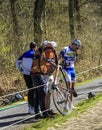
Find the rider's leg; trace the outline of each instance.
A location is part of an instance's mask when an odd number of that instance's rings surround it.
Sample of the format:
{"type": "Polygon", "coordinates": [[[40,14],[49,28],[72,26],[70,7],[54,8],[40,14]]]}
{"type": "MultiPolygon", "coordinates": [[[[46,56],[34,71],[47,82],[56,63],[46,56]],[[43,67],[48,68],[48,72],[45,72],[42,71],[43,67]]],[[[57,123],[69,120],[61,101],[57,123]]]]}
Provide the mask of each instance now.
{"type": "MultiPolygon", "coordinates": [[[[75,70],[70,70],[70,69],[66,71],[67,75],[67,78],[66,78],[69,91],[70,95],[69,94],[70,102],[70,107],[73,109],[74,108],[73,103],[73,94],[74,90],[73,92],[76,80],[76,75],[75,70]]],[[[74,96],[75,98],[75,94],[74,92],[74,96]]]]}
{"type": "Polygon", "coordinates": [[[69,82],[70,81],[67,82],[70,95],[70,100],[72,103],[72,98],[73,94],[72,96],[72,90],[71,92],[72,88],[72,82],[71,81],[69,82]]]}
{"type": "MultiPolygon", "coordinates": [[[[69,94],[70,98],[69,96],[70,100],[70,102],[69,106],[70,110],[76,109],[76,108],[73,104],[73,90],[75,89],[73,89],[75,85],[75,82],[70,83],[72,82],[68,82],[68,86],[70,91],[69,90],[70,96],[69,94]]],[[[74,97],[75,97],[75,96],[74,95],[74,97]]]]}

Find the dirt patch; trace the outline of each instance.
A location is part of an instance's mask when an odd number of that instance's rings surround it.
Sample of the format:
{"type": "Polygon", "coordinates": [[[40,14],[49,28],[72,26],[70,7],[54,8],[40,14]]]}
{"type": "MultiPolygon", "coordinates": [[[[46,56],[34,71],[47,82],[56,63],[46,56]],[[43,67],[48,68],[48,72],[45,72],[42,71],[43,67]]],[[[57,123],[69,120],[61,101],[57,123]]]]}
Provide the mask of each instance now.
{"type": "Polygon", "coordinates": [[[52,128],[54,127],[46,129],[49,130],[102,130],[102,101],[101,101],[94,107],[89,109],[85,112],[84,113],[79,115],[79,116],[74,118],[68,119],[69,120],[61,125],[57,126],[57,128],[52,128]]]}

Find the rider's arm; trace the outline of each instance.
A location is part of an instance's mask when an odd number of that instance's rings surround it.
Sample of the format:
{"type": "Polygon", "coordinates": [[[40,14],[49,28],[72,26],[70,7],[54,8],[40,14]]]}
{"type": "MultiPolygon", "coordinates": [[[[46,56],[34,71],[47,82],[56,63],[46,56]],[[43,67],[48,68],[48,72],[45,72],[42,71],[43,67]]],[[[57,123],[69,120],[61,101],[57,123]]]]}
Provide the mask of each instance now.
{"type": "Polygon", "coordinates": [[[63,58],[65,53],[65,49],[63,50],[61,50],[59,54],[58,59],[59,59],[63,58]]]}
{"type": "Polygon", "coordinates": [[[75,51],[75,61],[74,63],[75,65],[78,60],[78,58],[79,54],[78,51],[75,51]]]}

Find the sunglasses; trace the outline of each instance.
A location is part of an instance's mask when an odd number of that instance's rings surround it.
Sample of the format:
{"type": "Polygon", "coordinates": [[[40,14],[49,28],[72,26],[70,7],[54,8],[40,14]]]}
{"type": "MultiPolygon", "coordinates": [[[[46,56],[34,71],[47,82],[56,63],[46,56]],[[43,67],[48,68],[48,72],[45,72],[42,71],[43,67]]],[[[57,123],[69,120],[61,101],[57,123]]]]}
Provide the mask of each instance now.
{"type": "Polygon", "coordinates": [[[81,48],[80,47],[79,45],[75,44],[73,45],[76,45],[77,49],[81,48]]]}

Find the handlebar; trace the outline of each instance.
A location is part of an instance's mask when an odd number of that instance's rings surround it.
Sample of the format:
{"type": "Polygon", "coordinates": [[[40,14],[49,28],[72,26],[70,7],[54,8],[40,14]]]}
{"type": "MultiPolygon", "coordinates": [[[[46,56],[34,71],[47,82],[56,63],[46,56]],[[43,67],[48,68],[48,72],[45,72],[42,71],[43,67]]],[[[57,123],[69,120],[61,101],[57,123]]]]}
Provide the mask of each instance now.
{"type": "Polygon", "coordinates": [[[48,59],[44,57],[43,58],[44,60],[49,63],[53,65],[57,68],[58,68],[58,66],[62,67],[63,63],[60,63],[56,64],[53,59],[48,59]]]}

